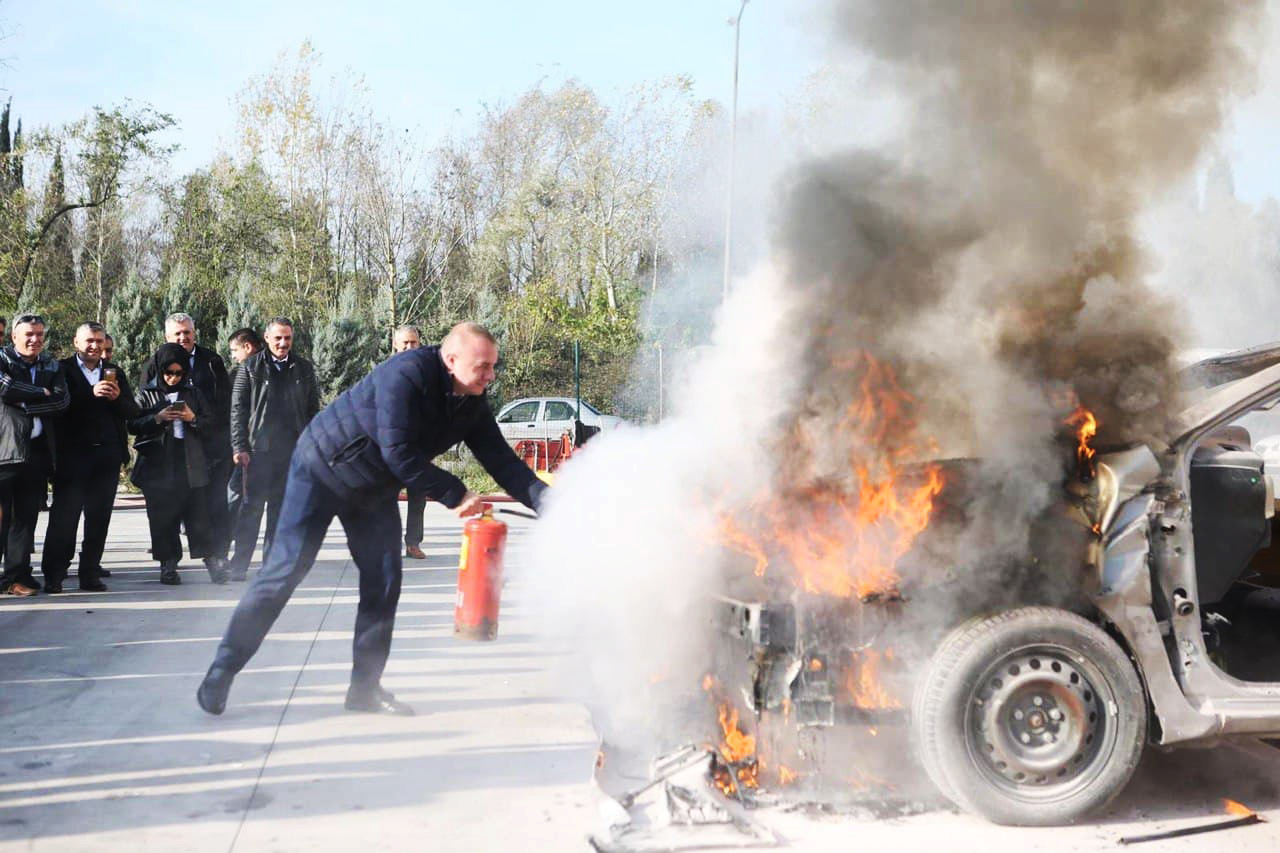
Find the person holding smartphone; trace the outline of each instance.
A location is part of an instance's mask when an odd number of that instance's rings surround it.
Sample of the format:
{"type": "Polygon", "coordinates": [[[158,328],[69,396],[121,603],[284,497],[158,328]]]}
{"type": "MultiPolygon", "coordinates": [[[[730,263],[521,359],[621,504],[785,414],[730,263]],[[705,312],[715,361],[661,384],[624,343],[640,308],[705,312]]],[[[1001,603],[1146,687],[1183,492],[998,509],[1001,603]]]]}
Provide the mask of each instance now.
{"type": "MultiPolygon", "coordinates": [[[[152,556],[161,563],[160,583],[174,585],[181,583],[178,566],[182,556],[180,529],[185,525],[191,558],[208,557],[211,546],[206,510],[209,476],[200,435],[211,409],[200,391],[190,383],[190,356],[180,344],[166,342],[152,358],[151,378],[138,390],[137,401],[141,411],[127,426],[136,437],[135,445],[138,455],[130,480],[143,491],[151,537],[152,556]]],[[[212,582],[220,584],[227,581],[225,568],[216,562],[207,566],[212,582]]]]}
{"type": "Polygon", "coordinates": [[[52,421],[58,453],[54,461],[53,497],[41,563],[46,593],[61,592],[74,554],[77,528],[83,515],[84,529],[78,572],[79,590],[99,592],[107,590],[101,578],[108,575],[101,564],[121,468],[129,459],[126,422],[140,414],[130,386],[117,367],[104,358],[105,328],[97,322],[87,322],[78,327],[73,338],[75,354],[59,362],[70,400],[66,413],[52,421]]]}

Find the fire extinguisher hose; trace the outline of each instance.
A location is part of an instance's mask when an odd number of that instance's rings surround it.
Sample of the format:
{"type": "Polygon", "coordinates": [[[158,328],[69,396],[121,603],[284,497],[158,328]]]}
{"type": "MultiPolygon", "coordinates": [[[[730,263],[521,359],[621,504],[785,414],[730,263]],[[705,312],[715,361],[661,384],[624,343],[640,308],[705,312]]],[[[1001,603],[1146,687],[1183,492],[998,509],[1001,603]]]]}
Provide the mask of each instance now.
{"type": "Polygon", "coordinates": [[[528,519],[537,519],[538,515],[537,514],[504,508],[497,508],[493,511],[496,513],[502,513],[528,519]]]}

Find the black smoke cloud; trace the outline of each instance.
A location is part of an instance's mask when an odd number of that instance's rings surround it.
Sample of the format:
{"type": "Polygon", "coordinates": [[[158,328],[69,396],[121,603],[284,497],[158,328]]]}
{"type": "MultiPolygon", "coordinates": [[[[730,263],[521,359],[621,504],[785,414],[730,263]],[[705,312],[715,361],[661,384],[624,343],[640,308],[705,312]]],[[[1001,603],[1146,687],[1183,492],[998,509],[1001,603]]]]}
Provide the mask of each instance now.
{"type": "MultiPolygon", "coordinates": [[[[828,400],[852,380],[829,353],[860,345],[897,362],[910,389],[933,411],[933,426],[989,430],[988,416],[972,409],[999,404],[999,393],[983,383],[1022,383],[1045,398],[1043,407],[1024,400],[1025,429],[1044,434],[1067,389],[1100,416],[1103,442],[1127,440],[1158,432],[1169,409],[1170,357],[1184,332],[1176,307],[1156,296],[1146,285],[1149,263],[1135,237],[1137,214],[1172,182],[1185,180],[1220,127],[1232,97],[1251,82],[1248,35],[1257,30],[1262,6],[1255,2],[1078,2],[961,2],[842,0],[829,6],[829,23],[844,48],[872,59],[875,81],[903,103],[907,117],[896,145],[874,152],[851,152],[806,165],[793,174],[777,235],[794,285],[808,294],[793,320],[797,334],[813,341],[806,384],[828,400]]],[[[801,402],[799,417],[812,417],[820,401],[801,402]]]]}

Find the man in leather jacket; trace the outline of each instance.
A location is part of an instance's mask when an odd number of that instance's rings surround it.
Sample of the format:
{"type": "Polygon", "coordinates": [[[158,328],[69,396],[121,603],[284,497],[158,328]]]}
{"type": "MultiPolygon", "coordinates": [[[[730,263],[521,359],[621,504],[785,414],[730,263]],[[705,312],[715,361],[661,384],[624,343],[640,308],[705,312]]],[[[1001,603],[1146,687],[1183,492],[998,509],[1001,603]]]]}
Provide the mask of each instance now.
{"type": "Polygon", "coordinates": [[[337,516],[345,529],[352,558],[360,574],[351,681],[345,705],[348,710],[407,715],[414,711],[381,687],[380,680],[389,654],[402,574],[398,494],[402,484],[456,510],[460,518],[480,513],[483,502],[456,477],[430,461],[460,441],[466,443],[481,464],[512,497],[536,509],[546,488],[504,441],[484,394],[493,377],[499,350],[491,333],[474,323],[456,325],[441,345],[410,350],[384,362],[315,417],[300,438],[290,466],[284,506],[272,548],[233,615],[210,668],[197,693],[197,701],[207,713],[222,714],[233,678],[252,656],[298,584],[310,570],[332,519],[337,516]]]}
{"type": "Polygon", "coordinates": [[[269,550],[276,529],[284,495],[289,463],[299,436],[320,408],[318,385],[313,364],[292,352],[293,330],[291,320],[276,317],[268,323],[265,332],[266,348],[246,359],[238,369],[231,402],[231,441],[234,463],[245,472],[245,490],[234,532],[235,548],[229,564],[231,580],[244,580],[255,548],[264,507],[267,515],[263,554],[269,550]]]}
{"type": "Polygon", "coordinates": [[[12,331],[12,344],[0,350],[0,503],[10,515],[3,572],[0,576],[0,593],[21,596],[34,595],[41,586],[32,577],[31,557],[38,514],[46,499],[49,479],[53,472],[55,444],[50,417],[65,410],[69,402],[68,391],[58,363],[44,352],[45,322],[38,314],[24,314],[15,319],[12,331]]]}

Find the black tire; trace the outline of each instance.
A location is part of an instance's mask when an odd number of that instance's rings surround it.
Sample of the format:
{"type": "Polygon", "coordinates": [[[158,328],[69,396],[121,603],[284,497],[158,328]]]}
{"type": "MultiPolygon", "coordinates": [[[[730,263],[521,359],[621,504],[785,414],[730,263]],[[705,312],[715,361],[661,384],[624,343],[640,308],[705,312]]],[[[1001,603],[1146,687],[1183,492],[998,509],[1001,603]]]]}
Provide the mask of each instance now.
{"type": "Polygon", "coordinates": [[[1141,756],[1147,734],[1147,706],[1141,680],[1124,651],[1099,627],[1074,613],[1050,608],[1028,607],[972,620],[953,630],[941,643],[914,691],[911,735],[921,762],[938,789],[956,805],[1004,825],[1058,825],[1072,822],[1110,802],[1129,780],[1141,756]]]}

